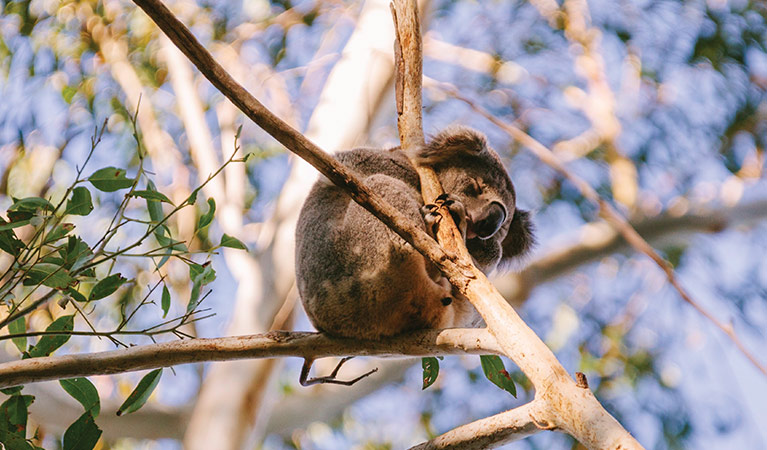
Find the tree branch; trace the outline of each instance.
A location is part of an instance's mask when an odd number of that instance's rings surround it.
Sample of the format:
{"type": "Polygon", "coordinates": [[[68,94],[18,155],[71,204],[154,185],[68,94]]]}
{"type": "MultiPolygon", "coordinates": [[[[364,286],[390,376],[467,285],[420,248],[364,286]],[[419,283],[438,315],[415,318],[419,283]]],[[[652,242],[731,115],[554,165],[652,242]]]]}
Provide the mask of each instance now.
{"type": "Polygon", "coordinates": [[[541,429],[532,418],[535,408],[539,406],[539,402],[535,400],[526,404],[508,411],[473,422],[453,429],[424,443],[414,446],[409,450],[483,450],[492,448],[518,440],[536,433],[541,429]]]}
{"type": "Polygon", "coordinates": [[[34,358],[0,364],[0,388],[49,380],[120,373],[197,362],[293,356],[314,359],[332,356],[355,355],[373,356],[394,355],[423,356],[429,355],[501,353],[491,335],[485,329],[447,329],[443,330],[426,330],[377,341],[367,341],[352,339],[331,338],[320,333],[300,332],[271,332],[257,335],[206,339],[189,339],[97,353],[34,358]]]}

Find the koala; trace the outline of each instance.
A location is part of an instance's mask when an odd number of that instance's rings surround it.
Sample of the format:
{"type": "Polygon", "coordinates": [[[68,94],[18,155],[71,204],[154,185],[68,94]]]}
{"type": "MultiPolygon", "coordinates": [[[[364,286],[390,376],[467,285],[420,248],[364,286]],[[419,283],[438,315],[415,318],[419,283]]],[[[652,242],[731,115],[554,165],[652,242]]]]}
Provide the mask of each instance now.
{"type": "MultiPolygon", "coordinates": [[[[365,339],[377,339],[419,329],[475,326],[479,321],[479,316],[467,299],[458,293],[434,265],[369,212],[354,202],[346,192],[323,177],[313,187],[299,215],[296,232],[296,273],[298,290],[308,317],[319,331],[335,336],[365,339]]],[[[460,229],[476,266],[486,273],[526,253],[533,244],[533,229],[528,212],[516,208],[514,187],[497,154],[488,145],[482,134],[464,127],[452,127],[438,134],[415,155],[415,160],[434,169],[446,193],[437,202],[445,203],[460,229]]],[[[390,150],[359,148],[338,154],[337,159],[355,172],[374,191],[432,236],[439,217],[433,205],[423,205],[418,173],[405,153],[398,147],[390,150]]]]}

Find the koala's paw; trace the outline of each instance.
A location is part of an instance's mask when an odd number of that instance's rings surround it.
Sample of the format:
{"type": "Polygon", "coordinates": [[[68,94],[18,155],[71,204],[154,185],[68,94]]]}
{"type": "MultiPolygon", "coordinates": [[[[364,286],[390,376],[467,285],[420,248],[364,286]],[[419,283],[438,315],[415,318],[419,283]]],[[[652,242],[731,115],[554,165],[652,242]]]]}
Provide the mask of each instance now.
{"type": "Polygon", "coordinates": [[[441,206],[446,206],[465,241],[467,228],[466,210],[463,204],[457,197],[450,194],[442,194],[435,199],[433,203],[425,205],[420,209],[426,224],[427,232],[435,239],[436,235],[437,226],[442,217],[438,211],[441,206]]]}

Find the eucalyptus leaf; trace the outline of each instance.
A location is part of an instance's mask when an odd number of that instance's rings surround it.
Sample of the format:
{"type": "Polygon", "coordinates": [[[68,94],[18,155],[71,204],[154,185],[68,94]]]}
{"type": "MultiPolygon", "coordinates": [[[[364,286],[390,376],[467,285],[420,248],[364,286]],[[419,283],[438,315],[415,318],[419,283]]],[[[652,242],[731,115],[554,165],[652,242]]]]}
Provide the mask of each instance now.
{"type": "Polygon", "coordinates": [[[90,301],[102,299],[112,294],[128,280],[118,273],[109,276],[99,281],[93,288],[90,293],[89,298],[90,301]]]}
{"type": "Polygon", "coordinates": [[[200,292],[203,286],[215,280],[216,276],[215,271],[209,263],[203,265],[195,264],[194,263],[189,265],[190,279],[192,280],[193,284],[190,296],[190,300],[187,306],[187,312],[193,311],[199,303],[200,292]]]}
{"type": "Polygon", "coordinates": [[[45,238],[44,243],[49,244],[55,242],[64,237],[76,227],[70,223],[62,223],[54,228],[45,238]]]}
{"type": "MultiPolygon", "coordinates": [[[[21,316],[9,324],[8,327],[9,334],[21,334],[26,332],[26,328],[25,317],[21,316]]],[[[12,341],[22,354],[26,350],[27,346],[27,339],[26,335],[21,337],[16,337],[12,338],[12,341]]]]}
{"type": "Polygon", "coordinates": [[[89,190],[82,186],[80,186],[73,189],[72,193],[72,197],[67,203],[65,210],[65,214],[86,216],[94,209],[91,194],[89,190]]]}
{"type": "Polygon", "coordinates": [[[205,214],[200,217],[195,231],[199,231],[209,225],[212,221],[214,217],[216,209],[216,203],[214,198],[209,198],[207,202],[209,206],[208,210],[205,214]]]}
{"type": "Polygon", "coordinates": [[[77,236],[69,236],[68,239],[67,245],[62,247],[59,251],[59,255],[64,259],[63,265],[73,271],[77,270],[88,263],[93,257],[93,252],[86,242],[77,236]]]}
{"type": "Polygon", "coordinates": [[[81,303],[87,302],[88,300],[84,295],[75,289],[73,288],[69,288],[65,291],[67,295],[68,295],[73,299],[78,302],[81,303]]]}
{"type": "Polygon", "coordinates": [[[143,198],[149,200],[153,200],[166,203],[173,205],[172,201],[168,197],[161,193],[155,190],[148,189],[146,190],[136,190],[131,193],[131,197],[138,197],[143,198]]]}
{"type": "Polygon", "coordinates": [[[113,167],[106,167],[95,172],[87,179],[93,186],[102,191],[107,192],[112,192],[123,189],[130,188],[135,181],[126,177],[126,170],[113,167]]]}
{"type": "MultiPolygon", "coordinates": [[[[24,248],[24,243],[18,239],[14,232],[10,229],[2,229],[0,232],[0,250],[1,250],[13,256],[18,256],[22,248],[24,248]]],[[[0,217],[0,229],[9,223],[0,217]]]]}
{"type": "Polygon", "coordinates": [[[237,249],[247,250],[247,248],[244,243],[243,243],[238,239],[234,237],[228,235],[224,233],[221,239],[220,246],[223,247],[227,247],[237,249]]]}
{"type": "Polygon", "coordinates": [[[68,393],[83,406],[86,412],[91,413],[94,418],[98,416],[100,412],[100,402],[97,389],[95,387],[87,378],[81,377],[76,378],[58,380],[63,389],[68,393]]]}
{"type": "Polygon", "coordinates": [[[15,387],[0,389],[0,392],[4,394],[9,396],[12,395],[19,393],[23,390],[23,386],[13,386],[15,387]]]}
{"type": "Polygon", "coordinates": [[[495,355],[481,355],[480,358],[483,371],[486,377],[497,386],[506,391],[516,398],[516,386],[510,375],[506,370],[503,362],[499,356],[495,355]]]}
{"type": "Polygon", "coordinates": [[[422,360],[423,377],[423,382],[422,389],[425,389],[432,385],[436,380],[438,376],[439,372],[439,361],[434,357],[423,357],[422,360]]]}
{"type": "Polygon", "coordinates": [[[12,230],[12,229],[27,225],[31,222],[31,218],[27,218],[22,220],[7,222],[3,221],[3,222],[0,226],[0,231],[12,230]]]}
{"type": "Polygon", "coordinates": [[[34,213],[39,209],[52,211],[56,208],[47,200],[40,197],[27,197],[29,198],[18,199],[14,199],[14,202],[8,210],[10,212],[27,212],[34,213]]]}
{"type": "Polygon", "coordinates": [[[9,434],[21,437],[25,437],[28,417],[28,408],[34,400],[34,397],[30,395],[21,395],[20,391],[10,395],[8,399],[0,405],[0,431],[5,430],[9,434]]]}
{"type": "Polygon", "coordinates": [[[161,300],[161,307],[163,311],[163,318],[165,318],[168,314],[171,302],[171,296],[167,286],[163,285],[161,300]]]}
{"type": "Polygon", "coordinates": [[[92,450],[97,444],[102,432],[95,423],[94,417],[89,411],[82,415],[73,423],[66,430],[63,437],[63,450],[92,450]]]}
{"type": "Polygon", "coordinates": [[[26,277],[22,283],[26,286],[32,286],[40,284],[57,289],[63,289],[73,284],[75,280],[70,276],[69,271],[60,265],[48,263],[38,263],[27,270],[26,277]]]}
{"type": "Polygon", "coordinates": [[[67,342],[72,336],[66,333],[73,331],[74,324],[74,315],[61,316],[53,322],[46,328],[45,332],[60,332],[65,333],[58,335],[43,335],[35,346],[29,349],[28,354],[30,358],[47,356],[67,342]]]}
{"type": "Polygon", "coordinates": [[[131,393],[125,401],[119,408],[117,412],[117,416],[134,412],[139,409],[144,405],[159,382],[162,372],[161,368],[152,371],[145,375],[140,381],[135,389],[131,393]]]}

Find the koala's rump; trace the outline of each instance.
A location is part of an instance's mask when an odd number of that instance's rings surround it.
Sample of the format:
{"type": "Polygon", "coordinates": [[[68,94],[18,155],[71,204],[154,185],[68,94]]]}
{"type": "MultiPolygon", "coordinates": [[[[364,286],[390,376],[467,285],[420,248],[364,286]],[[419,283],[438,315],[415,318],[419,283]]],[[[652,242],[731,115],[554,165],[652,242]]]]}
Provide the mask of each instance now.
{"type": "MultiPolygon", "coordinates": [[[[296,266],[299,292],[310,320],[320,331],[341,336],[373,339],[416,329],[461,325],[454,322],[457,305],[445,306],[441,300],[451,295],[451,287],[446,282],[435,282],[429,275],[424,258],[380,221],[353,201],[337,187],[319,182],[310,195],[302,211],[297,228],[296,266]]],[[[416,186],[409,185],[397,178],[380,173],[365,177],[365,183],[421,227],[425,227],[420,211],[422,204],[416,186]]]]}

